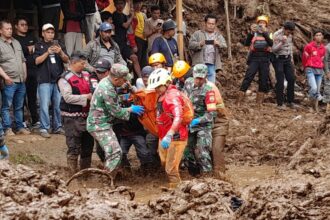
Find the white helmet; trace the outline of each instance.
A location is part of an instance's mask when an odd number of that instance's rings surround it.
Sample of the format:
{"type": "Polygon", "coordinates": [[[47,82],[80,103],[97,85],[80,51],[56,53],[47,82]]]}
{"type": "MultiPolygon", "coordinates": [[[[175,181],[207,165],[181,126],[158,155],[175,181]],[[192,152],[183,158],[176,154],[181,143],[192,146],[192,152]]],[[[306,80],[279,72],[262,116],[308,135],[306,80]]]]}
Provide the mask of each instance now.
{"type": "Polygon", "coordinates": [[[165,69],[161,68],[153,71],[150,75],[148,79],[148,84],[147,89],[150,90],[157,88],[158,86],[165,85],[169,81],[171,81],[171,77],[169,71],[165,69]]]}

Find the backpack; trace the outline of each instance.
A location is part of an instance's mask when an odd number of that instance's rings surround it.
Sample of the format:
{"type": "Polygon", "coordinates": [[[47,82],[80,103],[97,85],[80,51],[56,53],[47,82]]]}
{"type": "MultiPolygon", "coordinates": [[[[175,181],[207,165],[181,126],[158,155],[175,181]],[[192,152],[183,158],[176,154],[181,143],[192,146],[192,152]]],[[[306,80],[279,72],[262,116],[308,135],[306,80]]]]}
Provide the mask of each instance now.
{"type": "Polygon", "coordinates": [[[184,105],[183,106],[183,115],[182,124],[187,125],[189,125],[192,120],[193,120],[194,116],[194,109],[192,103],[188,97],[182,92],[179,92],[181,97],[182,97],[184,105]]]}

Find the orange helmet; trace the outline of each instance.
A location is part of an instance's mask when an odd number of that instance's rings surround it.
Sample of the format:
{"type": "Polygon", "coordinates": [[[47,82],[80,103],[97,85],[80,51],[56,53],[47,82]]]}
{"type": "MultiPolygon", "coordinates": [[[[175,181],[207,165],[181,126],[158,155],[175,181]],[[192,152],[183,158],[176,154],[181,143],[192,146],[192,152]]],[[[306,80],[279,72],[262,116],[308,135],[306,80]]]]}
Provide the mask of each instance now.
{"type": "Polygon", "coordinates": [[[262,16],[258,16],[257,19],[257,23],[259,23],[261,21],[267,22],[266,23],[267,26],[269,22],[269,17],[266,15],[260,15],[262,16]]]}
{"type": "Polygon", "coordinates": [[[149,65],[151,65],[155,63],[166,63],[166,60],[163,54],[159,53],[156,53],[152,54],[149,58],[149,65]]]}
{"type": "Polygon", "coordinates": [[[172,71],[172,75],[177,78],[179,78],[183,76],[189,71],[190,67],[190,65],[186,62],[182,60],[179,60],[174,63],[172,71]]]}

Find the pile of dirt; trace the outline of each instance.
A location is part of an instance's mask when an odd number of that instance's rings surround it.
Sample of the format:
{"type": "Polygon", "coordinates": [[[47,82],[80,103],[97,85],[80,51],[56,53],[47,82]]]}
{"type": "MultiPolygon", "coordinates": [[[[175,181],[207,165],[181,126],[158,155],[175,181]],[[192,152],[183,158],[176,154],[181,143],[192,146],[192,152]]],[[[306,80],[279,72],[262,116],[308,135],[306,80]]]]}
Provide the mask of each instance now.
{"type": "Polygon", "coordinates": [[[134,194],[129,187],[118,187],[113,190],[109,188],[95,189],[86,189],[82,191],[77,191],[73,193],[68,191],[63,180],[62,181],[55,171],[45,175],[30,168],[22,165],[14,166],[4,161],[0,161],[0,219],[110,219],[108,218],[116,219],[151,218],[150,211],[146,205],[138,204],[133,201],[134,194]]]}
{"type": "Polygon", "coordinates": [[[285,165],[290,161],[292,157],[308,138],[316,136],[316,131],[322,119],[322,116],[311,113],[307,110],[302,109],[283,111],[277,110],[275,104],[266,103],[261,109],[255,108],[255,97],[246,97],[245,103],[239,108],[232,108],[233,119],[231,120],[230,129],[225,149],[226,159],[229,164],[242,164],[259,165],[263,164],[272,165],[285,165]]]}
{"type": "Polygon", "coordinates": [[[330,210],[329,206],[330,202],[329,180],[318,181],[314,183],[295,179],[289,179],[285,180],[278,180],[259,185],[249,190],[245,203],[242,208],[238,211],[237,218],[246,220],[251,219],[255,220],[278,219],[312,219],[316,220],[321,219],[327,219],[330,215],[330,210]]]}
{"type": "Polygon", "coordinates": [[[154,216],[158,219],[233,219],[234,215],[233,206],[233,201],[239,201],[238,197],[240,194],[235,190],[231,184],[215,179],[207,178],[205,179],[195,179],[191,181],[185,181],[181,184],[174,191],[166,192],[158,198],[149,202],[149,206],[152,211],[154,216]]]}

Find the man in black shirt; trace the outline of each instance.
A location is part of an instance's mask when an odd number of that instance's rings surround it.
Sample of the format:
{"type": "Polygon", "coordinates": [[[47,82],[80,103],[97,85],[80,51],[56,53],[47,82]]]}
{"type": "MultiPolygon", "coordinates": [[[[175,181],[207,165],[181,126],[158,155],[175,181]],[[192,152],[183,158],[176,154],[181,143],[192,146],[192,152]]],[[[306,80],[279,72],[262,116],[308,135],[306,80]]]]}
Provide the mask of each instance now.
{"type": "Polygon", "coordinates": [[[141,78],[141,69],[140,64],[139,64],[137,55],[133,53],[131,49],[128,44],[127,33],[128,29],[133,27],[131,27],[131,25],[133,18],[131,14],[128,16],[123,13],[123,11],[125,7],[126,2],[123,0],[114,0],[114,3],[116,10],[113,14],[113,23],[115,27],[115,36],[113,37],[117,44],[119,45],[121,52],[122,55],[125,60],[130,59],[133,63],[134,71],[138,78],[141,78]]]}
{"type": "Polygon", "coordinates": [[[61,118],[60,105],[61,96],[56,83],[57,80],[64,70],[64,66],[63,63],[67,63],[69,60],[65,50],[65,46],[61,44],[56,40],[54,40],[55,30],[54,26],[50,23],[43,25],[42,30],[43,40],[39,41],[35,46],[35,51],[34,55],[35,63],[38,67],[37,76],[38,86],[38,90],[40,105],[40,134],[42,137],[49,138],[51,134],[47,133],[50,128],[49,105],[51,102],[53,109],[53,133],[58,134],[64,134],[64,130],[62,128],[61,118]]]}
{"type": "Polygon", "coordinates": [[[38,85],[37,80],[37,71],[32,54],[34,53],[34,44],[38,41],[32,34],[28,33],[28,22],[27,18],[21,16],[16,18],[15,23],[15,29],[16,31],[14,37],[16,39],[20,42],[26,61],[27,69],[27,78],[26,83],[28,103],[27,102],[30,113],[31,117],[32,128],[37,127],[39,119],[37,108],[37,89],[38,85]]]}

